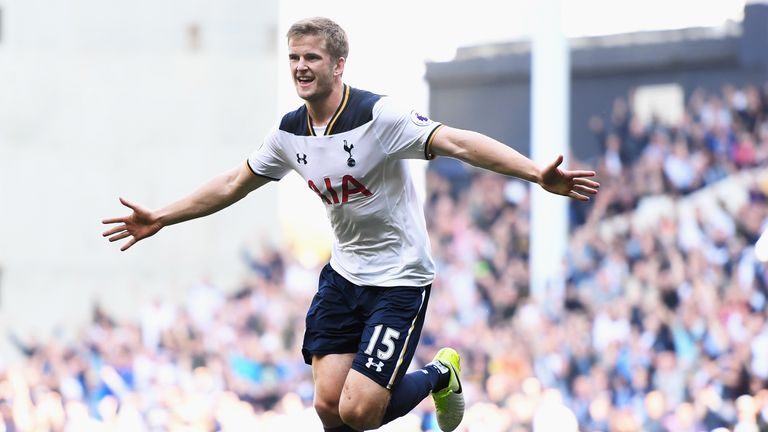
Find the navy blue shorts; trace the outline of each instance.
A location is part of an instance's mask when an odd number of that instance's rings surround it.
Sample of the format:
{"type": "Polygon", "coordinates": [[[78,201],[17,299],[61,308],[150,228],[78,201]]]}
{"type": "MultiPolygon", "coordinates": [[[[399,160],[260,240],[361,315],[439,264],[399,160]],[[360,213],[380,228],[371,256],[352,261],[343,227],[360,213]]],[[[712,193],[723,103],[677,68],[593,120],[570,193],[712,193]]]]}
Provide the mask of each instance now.
{"type": "Polygon", "coordinates": [[[305,363],[311,364],[313,355],[356,353],[352,368],[370,378],[383,387],[391,389],[406,372],[414,354],[422,330],[431,287],[360,287],[348,281],[332,269],[330,265],[326,265],[320,273],[318,292],[314,297],[306,316],[306,328],[302,350],[305,363]]]}

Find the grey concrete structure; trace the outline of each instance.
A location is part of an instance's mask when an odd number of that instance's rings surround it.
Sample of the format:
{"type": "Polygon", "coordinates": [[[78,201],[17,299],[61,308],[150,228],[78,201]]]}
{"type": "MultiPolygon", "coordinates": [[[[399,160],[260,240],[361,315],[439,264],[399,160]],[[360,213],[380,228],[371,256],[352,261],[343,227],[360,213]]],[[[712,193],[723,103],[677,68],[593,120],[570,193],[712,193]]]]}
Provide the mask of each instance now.
{"type": "MultiPolygon", "coordinates": [[[[570,41],[571,48],[570,141],[575,155],[583,160],[592,158],[600,151],[588,127],[589,117],[596,114],[608,117],[613,100],[639,86],[674,83],[682,88],[686,99],[696,87],[717,91],[725,84],[763,83],[768,80],[768,3],[751,3],[746,5],[743,23],[730,23],[720,28],[693,28],[574,39],[570,41]]],[[[527,41],[461,48],[452,62],[428,63],[426,75],[430,90],[430,112],[432,117],[451,125],[479,130],[505,142],[528,154],[530,138],[530,45],[527,41]]]]}
{"type": "Polygon", "coordinates": [[[243,249],[277,233],[275,208],[276,188],[269,187],[235,209],[169,230],[125,253],[102,238],[101,218],[129,213],[117,200],[120,194],[152,209],[178,198],[212,176],[243,162],[277,119],[278,1],[194,0],[184,2],[144,0],[122,3],[87,0],[60,2],[45,0],[11,0],[3,2],[0,47],[0,310],[0,326],[45,334],[54,325],[73,327],[90,319],[91,304],[97,300],[117,316],[134,317],[141,302],[156,296],[178,301],[189,287],[204,277],[222,286],[235,287],[247,270],[240,257],[243,249]]]}

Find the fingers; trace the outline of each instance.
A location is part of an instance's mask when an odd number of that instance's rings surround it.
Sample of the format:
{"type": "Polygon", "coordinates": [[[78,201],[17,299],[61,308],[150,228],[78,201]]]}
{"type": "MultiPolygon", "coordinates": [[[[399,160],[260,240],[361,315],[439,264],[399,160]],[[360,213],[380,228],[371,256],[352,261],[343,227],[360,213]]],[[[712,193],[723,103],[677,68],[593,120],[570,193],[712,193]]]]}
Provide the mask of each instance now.
{"type": "Polygon", "coordinates": [[[124,251],[131,247],[131,246],[137,242],[138,241],[134,238],[133,238],[120,248],[121,251],[124,251]]]}
{"type": "Polygon", "coordinates": [[[601,186],[598,182],[588,179],[580,177],[581,178],[577,178],[573,179],[574,184],[582,185],[585,186],[597,189],[601,186]]]}
{"type": "MultiPolygon", "coordinates": [[[[113,236],[108,239],[111,243],[131,236],[130,232],[126,231],[113,236]]],[[[125,251],[138,241],[138,240],[134,235],[131,239],[120,248],[121,251],[125,251]]]]}
{"type": "Polygon", "coordinates": [[[575,191],[572,191],[567,195],[571,198],[581,201],[589,201],[590,199],[589,197],[581,194],[575,191]]]}
{"type": "Polygon", "coordinates": [[[558,166],[562,163],[564,159],[563,155],[559,155],[554,161],[545,168],[545,171],[552,171],[556,170],[558,166]]]}
{"type": "Polygon", "coordinates": [[[566,176],[574,178],[593,177],[596,175],[596,172],[591,170],[570,170],[565,172],[566,176]]]}
{"type": "Polygon", "coordinates": [[[119,197],[120,202],[125,206],[130,208],[135,211],[136,211],[139,206],[136,204],[122,197],[119,197]]]}
{"type": "Polygon", "coordinates": [[[552,165],[556,168],[557,167],[563,162],[564,158],[563,154],[559,155],[553,163],[552,165]]]}
{"type": "MultiPolygon", "coordinates": [[[[117,226],[103,233],[102,234],[103,238],[125,230],[128,229],[124,223],[123,225],[117,226]]],[[[102,223],[106,223],[108,222],[104,222],[102,223]]]]}
{"type": "MultiPolygon", "coordinates": [[[[102,220],[102,224],[125,223],[129,217],[116,217],[114,218],[108,218],[102,220]]],[[[131,209],[135,211],[138,207],[137,205],[131,202],[124,198],[120,197],[119,199],[122,204],[131,209]]]]}
{"type": "Polygon", "coordinates": [[[124,232],[117,234],[109,238],[108,240],[111,242],[117,241],[125,238],[132,235],[131,234],[131,233],[127,231],[124,231],[124,232]]]}
{"type": "Polygon", "coordinates": [[[113,218],[103,219],[101,224],[125,223],[126,219],[125,217],[114,217],[116,218],[113,218]]]}
{"type": "Polygon", "coordinates": [[[593,195],[597,194],[598,191],[597,188],[588,187],[583,185],[578,185],[578,184],[573,186],[573,190],[581,193],[585,193],[593,195]]]}

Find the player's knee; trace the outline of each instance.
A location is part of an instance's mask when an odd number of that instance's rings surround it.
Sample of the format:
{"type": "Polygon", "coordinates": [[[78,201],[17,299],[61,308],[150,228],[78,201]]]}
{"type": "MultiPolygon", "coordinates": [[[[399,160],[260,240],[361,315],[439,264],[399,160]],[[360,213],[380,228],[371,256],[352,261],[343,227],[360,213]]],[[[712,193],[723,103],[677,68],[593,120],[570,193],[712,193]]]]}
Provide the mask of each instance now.
{"type": "Polygon", "coordinates": [[[342,402],[339,406],[339,414],[343,422],[347,425],[359,431],[374,429],[378,428],[381,424],[383,413],[379,407],[364,403],[357,403],[349,399],[346,403],[342,402]]]}
{"type": "Polygon", "coordinates": [[[326,398],[316,397],[314,401],[314,407],[323,424],[332,424],[336,423],[341,419],[339,411],[339,405],[338,400],[333,400],[326,398]]]}

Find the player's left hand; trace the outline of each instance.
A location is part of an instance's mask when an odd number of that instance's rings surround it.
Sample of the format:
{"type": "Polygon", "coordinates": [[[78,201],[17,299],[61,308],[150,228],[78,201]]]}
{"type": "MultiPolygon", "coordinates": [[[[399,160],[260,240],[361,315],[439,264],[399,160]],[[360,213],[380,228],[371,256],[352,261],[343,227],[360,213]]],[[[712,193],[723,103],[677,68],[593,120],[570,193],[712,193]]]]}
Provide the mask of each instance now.
{"type": "Polygon", "coordinates": [[[596,175],[595,171],[585,170],[564,170],[559,168],[564,158],[560,154],[553,162],[545,167],[541,173],[540,186],[549,192],[582,201],[588,201],[591,195],[595,195],[601,185],[597,182],[588,178],[596,175]]]}

